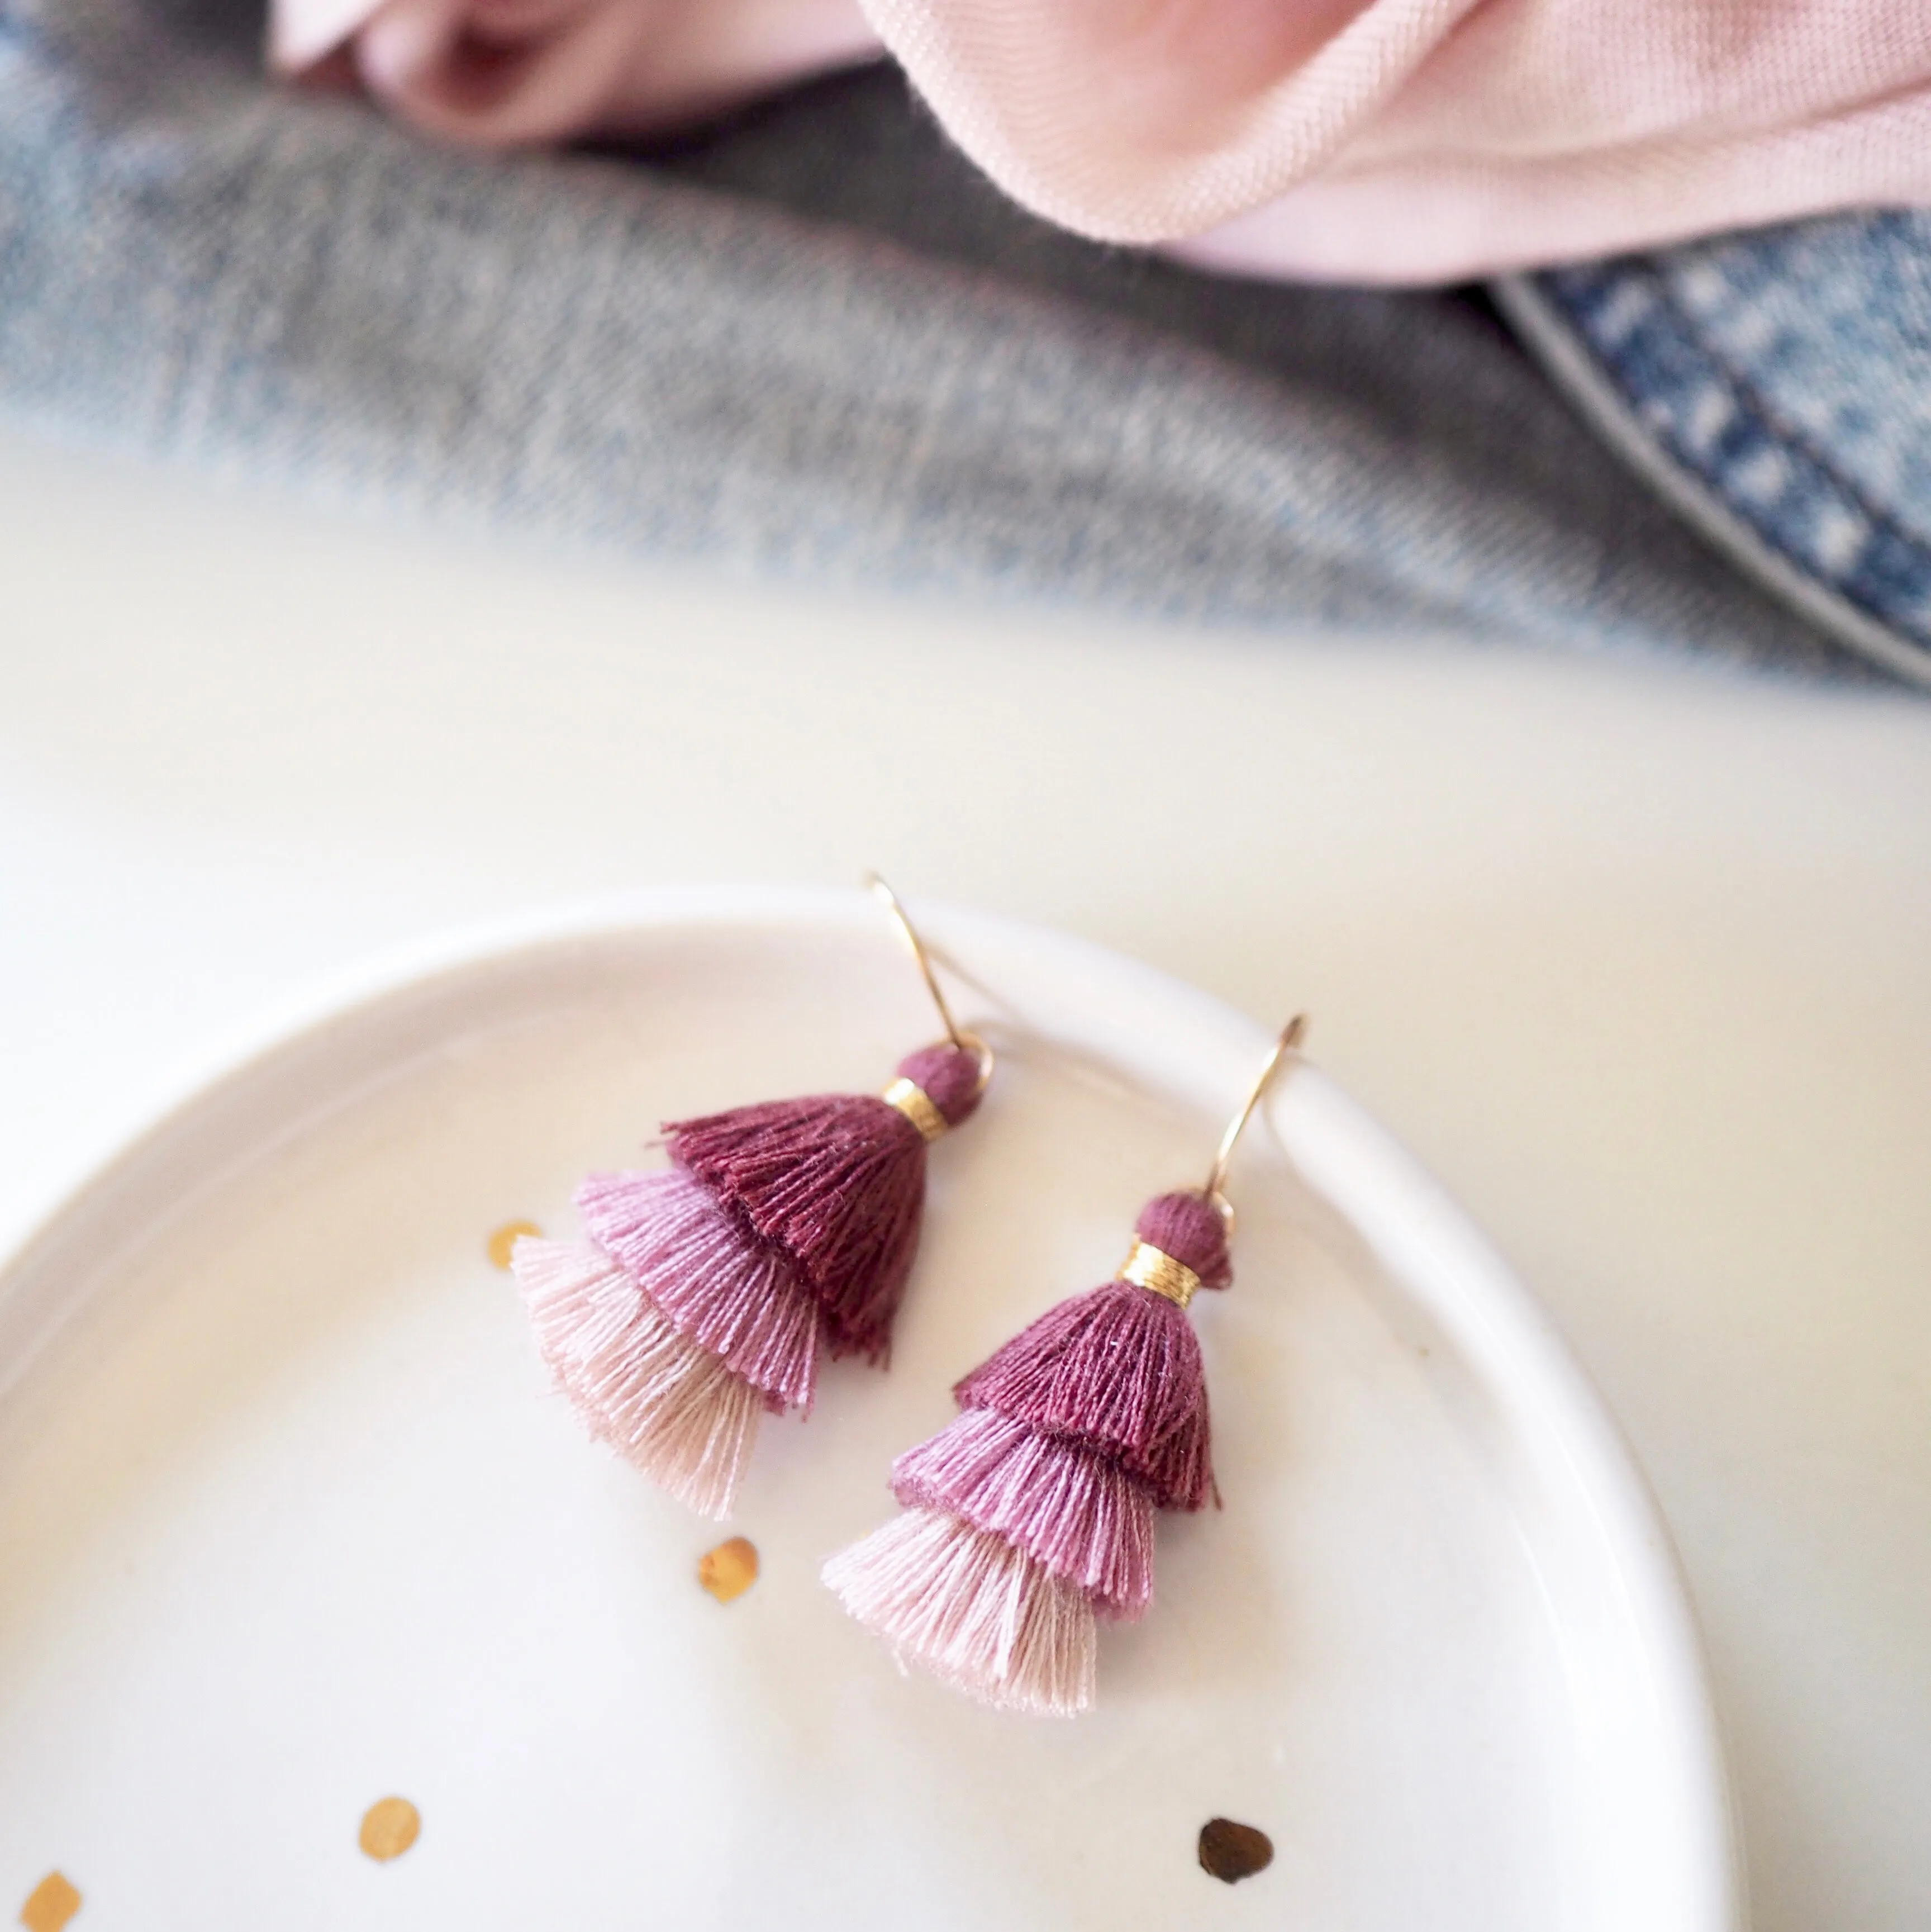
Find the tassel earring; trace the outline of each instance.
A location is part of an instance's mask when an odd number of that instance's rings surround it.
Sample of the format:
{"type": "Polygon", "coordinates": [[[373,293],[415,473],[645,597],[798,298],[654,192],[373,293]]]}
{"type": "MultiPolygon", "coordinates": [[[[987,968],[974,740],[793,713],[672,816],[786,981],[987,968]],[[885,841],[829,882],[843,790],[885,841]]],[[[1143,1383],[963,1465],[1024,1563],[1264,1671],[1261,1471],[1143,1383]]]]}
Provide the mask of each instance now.
{"type": "Polygon", "coordinates": [[[592,1432],[692,1509],[715,1518],[729,1514],[763,1414],[811,1410],[820,1356],[856,1355],[882,1366],[919,1235],[928,1145],[974,1112],[994,1066],[990,1048],[955,1024],[922,943],[889,886],[874,874],[868,880],[898,923],[940,1014],[946,1038],[904,1059],[882,1095],[828,1094],[754,1105],[664,1124],[667,1170],[590,1174],[576,1193],[586,1238],[573,1243],[522,1238],[511,1258],[545,1362],[592,1432]]]}
{"type": "Polygon", "coordinates": [[[1221,1190],[1235,1144],[1277,1068],[1305,1037],[1304,1016],[1284,1030],[1223,1138],[1204,1188],[1159,1196],[1141,1211],[1127,1258],[1112,1282],[1056,1305],[955,1387],[961,1414],[940,1433],[897,1459],[891,1485],[904,1513],[827,1562],[823,1578],[853,1617],[892,1644],[900,1658],[993,1706],[1042,1714],[1076,1715],[1094,1702],[1097,1619],[1136,1622],[1151,1604],[1155,1510],[1198,1510],[1214,1498],[1207,1399],[1200,1348],[1185,1311],[1196,1291],[1228,1287],[1232,1211],[1221,1190]]]}

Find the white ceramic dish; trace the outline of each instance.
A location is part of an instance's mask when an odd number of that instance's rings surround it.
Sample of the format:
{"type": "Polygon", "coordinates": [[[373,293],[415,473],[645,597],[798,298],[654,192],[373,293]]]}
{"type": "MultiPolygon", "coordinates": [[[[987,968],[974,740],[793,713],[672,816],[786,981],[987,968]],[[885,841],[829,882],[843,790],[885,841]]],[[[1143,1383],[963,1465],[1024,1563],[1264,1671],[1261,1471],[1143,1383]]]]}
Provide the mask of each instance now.
{"type": "Polygon", "coordinates": [[[889,1376],[834,1368],[811,1424],[767,1425],[736,1522],[763,1559],[756,1588],[722,1607],[695,1588],[694,1562],[718,1537],[589,1443],[544,1384],[487,1233],[514,1217],[566,1229],[579,1172],[634,1161],[661,1117],[795,1090],[874,1086],[932,1027],[910,966],[863,896],[735,892],[656,898],[393,974],[241,1058],[107,1166],[0,1273],[0,1906],[58,1866],[82,1889],[85,1928],[838,1927],[841,1932],[1066,1932],[1234,1925],[1378,1932],[1729,1932],[1742,1920],[1723,1770],[1696,1639],[1661,1528],[1612,1429],[1535,1306],[1451,1202],[1316,1069],[1277,1089],[1237,1162],[1237,1286],[1199,1302],[1225,1510],[1164,1521],[1152,1617],[1102,1636],[1100,1711],[1073,1724],[1002,1718],[897,1670],[815,1581],[819,1558],[887,1514],[889,1456],[947,1418],[950,1380],[1051,1300],[1106,1278],[1144,1198],[1195,1178],[1266,1041],[1249,1022],[1130,962],[1035,930],[922,908],[940,950],[973,970],[960,1004],[1003,1054],[982,1116],[936,1150],[925,1245],[889,1376]],[[1278,1849],[1268,1871],[1231,1889],[1198,1869],[1195,1834],[1216,1814],[1261,1826],[1278,1849]],[[386,1865],[355,1850],[362,1810],[392,1791],[421,1807],[420,1843],[386,1865]]]}

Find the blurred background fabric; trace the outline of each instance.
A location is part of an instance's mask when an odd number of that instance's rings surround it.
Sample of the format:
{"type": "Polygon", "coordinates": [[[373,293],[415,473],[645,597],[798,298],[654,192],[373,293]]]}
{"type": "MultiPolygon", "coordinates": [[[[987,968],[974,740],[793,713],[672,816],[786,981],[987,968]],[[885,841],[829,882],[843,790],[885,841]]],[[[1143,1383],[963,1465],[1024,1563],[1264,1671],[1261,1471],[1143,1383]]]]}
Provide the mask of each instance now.
{"type": "Polygon", "coordinates": [[[1072,239],[1020,213],[955,154],[893,71],[876,68],[821,81],[650,154],[481,156],[427,146],[346,96],[290,93],[261,75],[262,8],[236,0],[0,0],[0,412],[37,429],[377,515],[760,576],[1015,598],[1263,627],[1313,624],[1699,652],[1816,674],[1931,678],[1931,224],[1919,215],[1836,218],[1470,291],[1371,292],[1226,280],[1072,239]]]}
{"type": "Polygon", "coordinates": [[[1506,311],[1589,418],[1696,527],[1825,629],[1915,680],[1931,677],[1931,214],[1894,211],[1712,239],[1649,257],[1510,280],[1498,291],[1506,311]]]}

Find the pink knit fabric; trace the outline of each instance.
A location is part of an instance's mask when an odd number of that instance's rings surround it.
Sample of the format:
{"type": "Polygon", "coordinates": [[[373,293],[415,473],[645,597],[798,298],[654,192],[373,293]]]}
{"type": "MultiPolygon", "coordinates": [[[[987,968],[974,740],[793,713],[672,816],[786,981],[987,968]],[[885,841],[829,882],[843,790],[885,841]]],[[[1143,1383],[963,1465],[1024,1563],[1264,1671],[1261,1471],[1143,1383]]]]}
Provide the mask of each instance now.
{"type": "Polygon", "coordinates": [[[271,56],[283,72],[304,71],[346,50],[364,84],[399,112],[439,134],[485,143],[529,142],[665,128],[802,75],[888,50],[897,56],[955,140],[1014,197],[1051,220],[1102,240],[1169,245],[1202,262],[1262,274],[1369,280],[1429,280],[1611,253],[1723,229],[1856,205],[1931,202],[1931,5],[1909,0],[274,0],[271,56]]]}
{"type": "Polygon", "coordinates": [[[853,0],[272,0],[269,45],[271,64],[286,74],[314,71],[346,52],[357,78],[378,99],[431,134],[479,146],[547,144],[589,134],[637,136],[688,124],[757,94],[877,52],[877,40],[853,0]]]}

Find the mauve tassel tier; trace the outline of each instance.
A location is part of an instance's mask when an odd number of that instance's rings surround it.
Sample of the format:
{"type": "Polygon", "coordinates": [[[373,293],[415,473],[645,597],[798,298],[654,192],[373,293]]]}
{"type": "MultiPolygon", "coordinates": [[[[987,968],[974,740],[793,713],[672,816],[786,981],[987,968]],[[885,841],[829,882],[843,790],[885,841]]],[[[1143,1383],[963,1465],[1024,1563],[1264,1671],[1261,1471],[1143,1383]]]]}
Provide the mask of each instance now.
{"type": "Polygon", "coordinates": [[[811,1409],[820,1354],[857,1354],[881,1364],[919,1239],[928,1142],[970,1116],[982,1086],[980,1060],[970,1052],[943,1044],[910,1055],[884,1096],[812,1096],[667,1124],[667,1171],[589,1175],[577,1193],[586,1238],[574,1244],[523,1238],[511,1258],[546,1364],[592,1430],[664,1488],[707,1516],[729,1514],[763,1413],[811,1409]]]}
{"type": "Polygon", "coordinates": [[[1222,1214],[1199,1193],[1159,1196],[1141,1214],[1134,1251],[1114,1281],[1054,1307],[956,1385],[960,1417],[894,1464],[892,1487],[904,1513],[829,1562],[824,1578],[853,1616],[889,1642],[904,1660],[997,1707],[1054,1715],[1076,1715],[1093,1702],[1098,1619],[1137,1621],[1151,1602],[1155,1509],[1199,1510],[1213,1493],[1208,1408],[1201,1357],[1184,1308],[1197,1288],[1225,1288],[1232,1280],[1222,1214]]]}

